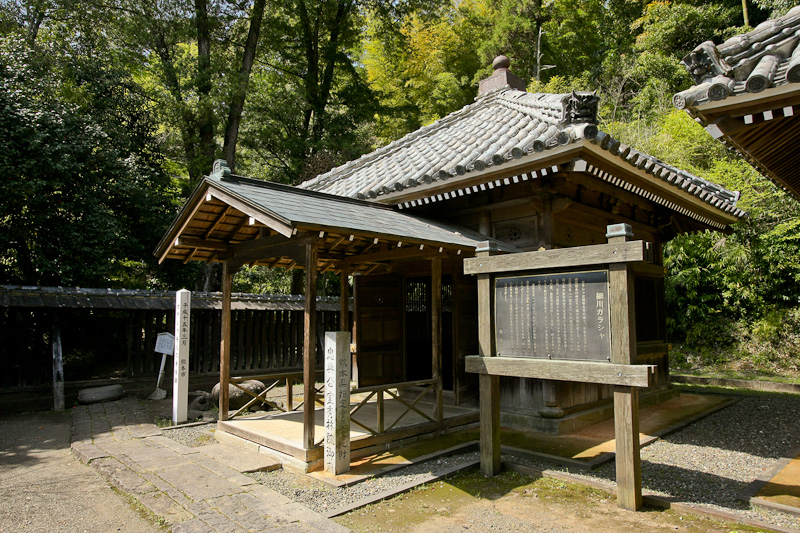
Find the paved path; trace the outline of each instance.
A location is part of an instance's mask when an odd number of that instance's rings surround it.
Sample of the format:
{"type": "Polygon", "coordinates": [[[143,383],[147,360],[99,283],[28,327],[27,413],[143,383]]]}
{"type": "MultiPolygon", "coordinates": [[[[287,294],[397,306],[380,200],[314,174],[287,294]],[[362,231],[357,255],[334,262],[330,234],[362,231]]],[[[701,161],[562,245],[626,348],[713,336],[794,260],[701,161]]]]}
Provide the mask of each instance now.
{"type": "Polygon", "coordinates": [[[133,509],[128,499],[111,488],[105,478],[92,469],[81,464],[70,454],[70,436],[72,421],[71,413],[45,412],[17,414],[0,417],[0,515],[0,532],[78,532],[105,533],[112,531],[127,533],[149,533],[164,530],[157,525],[133,509]]]}
{"type": "Polygon", "coordinates": [[[82,406],[74,410],[72,452],[101,473],[118,489],[132,496],[153,513],[172,526],[172,532],[237,532],[252,531],[321,532],[343,532],[348,530],[242,474],[241,470],[249,470],[260,461],[267,465],[269,459],[253,451],[224,444],[191,448],[165,437],[136,399],[128,398],[119,401],[82,406]]]}

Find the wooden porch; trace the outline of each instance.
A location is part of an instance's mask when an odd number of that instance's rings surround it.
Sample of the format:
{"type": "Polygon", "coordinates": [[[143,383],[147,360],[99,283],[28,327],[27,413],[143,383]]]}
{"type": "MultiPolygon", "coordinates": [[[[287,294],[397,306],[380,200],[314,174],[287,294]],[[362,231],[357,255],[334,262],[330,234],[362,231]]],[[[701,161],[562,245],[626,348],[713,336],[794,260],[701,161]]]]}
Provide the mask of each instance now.
{"type": "MultiPolygon", "coordinates": [[[[380,400],[375,396],[362,403],[367,396],[362,393],[351,396],[350,406],[355,412],[351,415],[350,434],[351,461],[395,446],[410,439],[433,437],[449,429],[477,424],[479,420],[479,410],[475,407],[444,405],[442,422],[432,421],[425,413],[433,412],[434,405],[429,402],[418,401],[414,405],[419,412],[408,408],[409,400],[392,398],[380,400]],[[377,430],[383,423],[386,429],[382,432],[377,430]]],[[[313,447],[306,449],[304,442],[304,414],[301,410],[258,416],[239,418],[218,422],[217,431],[238,437],[306,463],[306,471],[320,470],[323,465],[323,447],[321,438],[313,447]]],[[[317,406],[314,410],[315,435],[325,435],[323,407],[317,406]]]]}

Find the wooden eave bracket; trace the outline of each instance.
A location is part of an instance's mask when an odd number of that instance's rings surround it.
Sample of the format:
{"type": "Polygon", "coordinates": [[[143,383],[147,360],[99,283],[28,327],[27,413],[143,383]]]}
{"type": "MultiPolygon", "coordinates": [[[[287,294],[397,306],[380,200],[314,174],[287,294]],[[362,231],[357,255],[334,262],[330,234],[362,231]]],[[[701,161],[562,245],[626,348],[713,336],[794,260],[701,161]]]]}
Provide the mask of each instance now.
{"type": "Polygon", "coordinates": [[[515,357],[487,357],[473,355],[465,357],[466,372],[497,376],[508,376],[563,381],[570,381],[645,388],[655,385],[657,365],[633,365],[599,362],[564,360],[551,360],[515,357]]]}

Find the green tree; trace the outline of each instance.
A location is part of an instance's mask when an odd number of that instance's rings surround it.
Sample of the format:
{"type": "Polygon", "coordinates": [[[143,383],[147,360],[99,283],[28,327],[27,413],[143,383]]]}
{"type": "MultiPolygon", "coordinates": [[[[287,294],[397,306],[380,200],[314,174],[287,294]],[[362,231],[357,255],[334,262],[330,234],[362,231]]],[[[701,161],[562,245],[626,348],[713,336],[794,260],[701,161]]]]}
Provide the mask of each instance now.
{"type": "Polygon", "coordinates": [[[95,58],[65,58],[49,48],[33,51],[12,37],[3,37],[0,46],[0,131],[0,168],[4,177],[0,184],[0,193],[5,198],[0,207],[0,279],[5,283],[100,286],[147,286],[161,283],[151,252],[174,212],[172,183],[165,172],[156,130],[146,99],[142,98],[127,73],[95,58]]]}

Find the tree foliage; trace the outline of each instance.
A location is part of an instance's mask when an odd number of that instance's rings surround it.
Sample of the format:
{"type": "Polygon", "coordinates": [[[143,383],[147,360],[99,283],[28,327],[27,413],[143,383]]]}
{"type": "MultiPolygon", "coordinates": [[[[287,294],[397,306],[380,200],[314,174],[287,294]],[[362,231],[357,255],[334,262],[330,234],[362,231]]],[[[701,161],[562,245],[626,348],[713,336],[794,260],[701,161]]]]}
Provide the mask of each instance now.
{"type": "Polygon", "coordinates": [[[66,58],[46,48],[34,52],[13,38],[3,38],[0,48],[0,166],[3,177],[0,187],[4,200],[0,206],[0,278],[6,283],[100,286],[113,285],[146,285],[154,280],[152,251],[159,237],[159,229],[165,228],[172,214],[172,185],[162,166],[163,159],[150,112],[127,73],[96,59],[66,58]]]}

